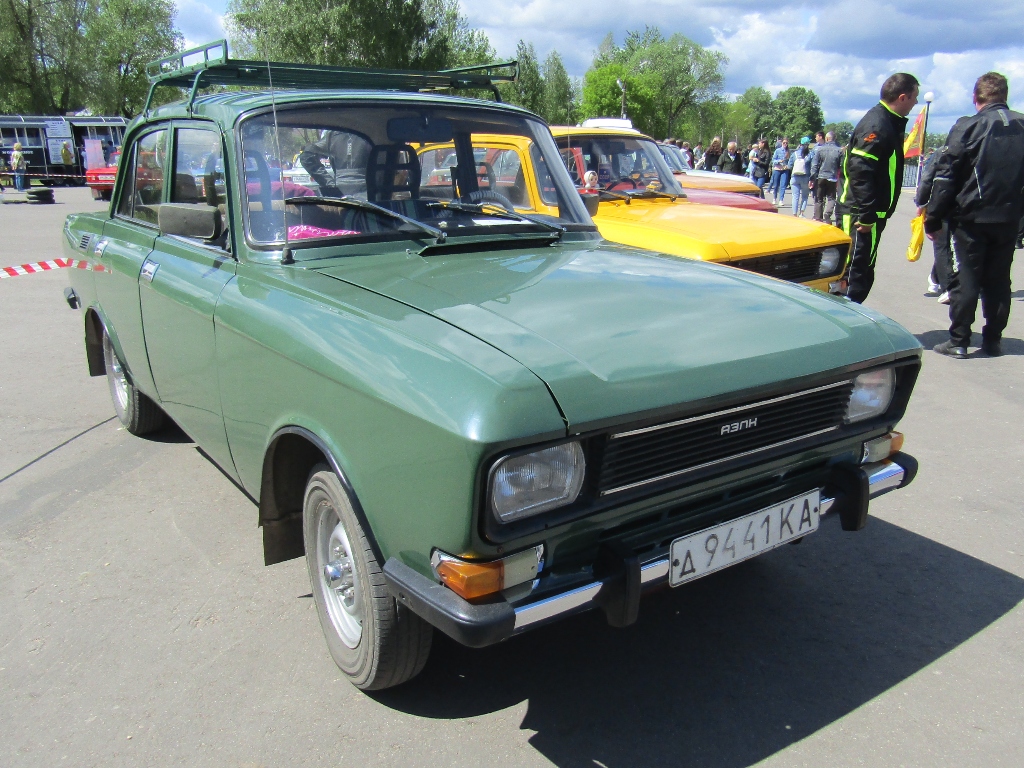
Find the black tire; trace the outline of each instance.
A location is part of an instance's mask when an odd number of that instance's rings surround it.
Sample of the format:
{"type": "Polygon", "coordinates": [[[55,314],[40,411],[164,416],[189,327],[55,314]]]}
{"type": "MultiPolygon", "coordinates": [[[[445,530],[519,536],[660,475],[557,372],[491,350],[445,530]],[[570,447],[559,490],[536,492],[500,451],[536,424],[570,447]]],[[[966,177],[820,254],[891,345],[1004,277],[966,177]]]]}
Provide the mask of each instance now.
{"type": "Polygon", "coordinates": [[[430,653],[433,627],[399,603],[389,594],[381,568],[338,477],[327,465],[321,464],[312,470],[305,490],[303,508],[303,534],[313,596],[328,648],[336,664],[355,686],[364,690],[381,690],[395,686],[414,678],[423,668],[430,653]],[[332,566],[334,574],[347,574],[332,586],[325,572],[325,566],[332,566]]]}
{"type": "Polygon", "coordinates": [[[127,431],[136,436],[148,434],[160,429],[165,425],[166,417],[158,405],[135,387],[113,348],[109,335],[104,330],[103,339],[103,349],[105,369],[112,399],[117,417],[127,431]]]}

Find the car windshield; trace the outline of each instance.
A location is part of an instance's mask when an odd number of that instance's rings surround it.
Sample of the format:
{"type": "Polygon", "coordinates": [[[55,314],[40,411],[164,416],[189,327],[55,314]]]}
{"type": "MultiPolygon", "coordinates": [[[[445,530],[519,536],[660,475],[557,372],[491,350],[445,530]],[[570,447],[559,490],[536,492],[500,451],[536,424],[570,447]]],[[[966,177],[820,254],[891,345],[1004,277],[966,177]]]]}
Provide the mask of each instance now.
{"type": "Polygon", "coordinates": [[[666,162],[674,173],[678,173],[685,172],[688,168],[686,163],[677,147],[663,144],[658,144],[657,146],[666,162]]]}
{"type": "Polygon", "coordinates": [[[560,228],[593,230],[593,223],[559,159],[549,131],[541,121],[497,109],[393,102],[385,105],[337,104],[281,108],[254,116],[242,123],[246,227],[250,242],[272,245],[308,239],[341,238],[347,241],[424,237],[424,232],[441,230],[446,235],[547,232],[560,228]],[[530,199],[544,202],[536,207],[530,199]]]}
{"type": "Polygon", "coordinates": [[[623,136],[579,135],[562,136],[557,139],[559,150],[573,182],[578,188],[603,190],[633,195],[655,191],[678,195],[683,193],[655,142],[649,139],[623,136]]]}

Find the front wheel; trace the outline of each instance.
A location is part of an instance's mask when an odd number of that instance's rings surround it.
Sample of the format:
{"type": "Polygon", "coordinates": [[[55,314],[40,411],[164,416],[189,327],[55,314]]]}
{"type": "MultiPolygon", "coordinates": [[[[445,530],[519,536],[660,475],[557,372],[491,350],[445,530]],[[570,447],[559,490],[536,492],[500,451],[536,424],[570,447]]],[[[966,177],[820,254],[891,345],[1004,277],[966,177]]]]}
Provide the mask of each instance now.
{"type": "Polygon", "coordinates": [[[412,678],[423,669],[430,651],[433,627],[399,603],[388,593],[381,568],[338,478],[327,465],[318,465],[312,472],[306,486],[303,509],[303,528],[306,557],[314,600],[330,653],[338,666],[356,687],[365,690],[380,690],[398,685],[412,678]]]}
{"type": "Polygon", "coordinates": [[[103,351],[106,374],[111,395],[117,417],[128,432],[134,435],[140,436],[156,431],[164,425],[165,417],[163,411],[148,397],[137,389],[128,376],[112,345],[109,335],[104,330],[103,339],[103,351]]]}

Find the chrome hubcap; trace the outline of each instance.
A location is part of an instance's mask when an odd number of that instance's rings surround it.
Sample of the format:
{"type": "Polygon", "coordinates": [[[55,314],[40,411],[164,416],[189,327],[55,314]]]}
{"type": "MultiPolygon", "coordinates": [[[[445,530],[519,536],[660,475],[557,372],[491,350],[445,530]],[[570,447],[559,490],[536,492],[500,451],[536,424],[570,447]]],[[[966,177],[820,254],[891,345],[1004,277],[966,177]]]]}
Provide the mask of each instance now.
{"type": "Polygon", "coordinates": [[[347,646],[354,648],[358,643],[362,633],[363,603],[350,543],[347,534],[334,509],[325,503],[321,509],[319,532],[320,536],[319,557],[322,590],[329,615],[340,637],[347,646]]]}
{"type": "Polygon", "coordinates": [[[111,364],[112,388],[118,403],[122,410],[127,410],[128,401],[127,380],[119,361],[114,357],[111,364]]]}

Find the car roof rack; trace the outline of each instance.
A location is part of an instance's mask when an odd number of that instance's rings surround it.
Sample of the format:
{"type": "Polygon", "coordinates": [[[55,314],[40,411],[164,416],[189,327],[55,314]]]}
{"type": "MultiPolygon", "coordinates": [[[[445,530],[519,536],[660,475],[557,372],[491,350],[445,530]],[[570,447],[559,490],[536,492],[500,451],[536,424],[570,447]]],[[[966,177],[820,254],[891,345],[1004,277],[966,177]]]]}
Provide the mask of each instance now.
{"type": "Polygon", "coordinates": [[[377,89],[416,92],[455,89],[489,89],[500,103],[501,99],[496,83],[518,80],[519,68],[517,60],[436,71],[374,69],[286,63],[258,60],[230,59],[225,38],[148,63],[146,68],[150,86],[143,112],[148,115],[155,90],[159,85],[190,89],[187,107],[190,116],[198,90],[212,85],[281,88],[377,89]]]}

